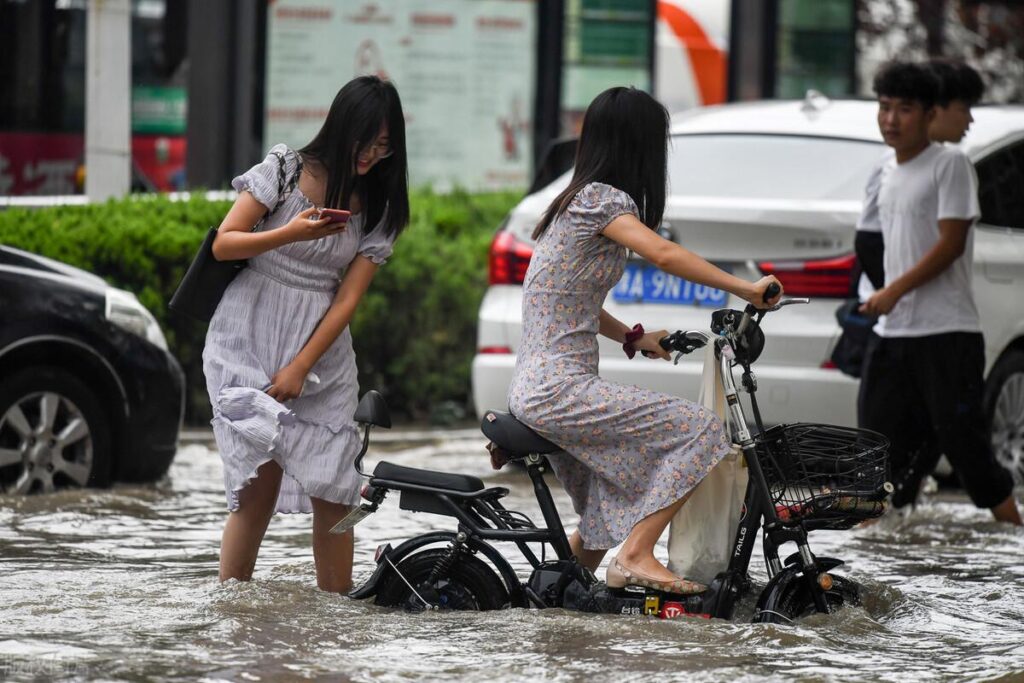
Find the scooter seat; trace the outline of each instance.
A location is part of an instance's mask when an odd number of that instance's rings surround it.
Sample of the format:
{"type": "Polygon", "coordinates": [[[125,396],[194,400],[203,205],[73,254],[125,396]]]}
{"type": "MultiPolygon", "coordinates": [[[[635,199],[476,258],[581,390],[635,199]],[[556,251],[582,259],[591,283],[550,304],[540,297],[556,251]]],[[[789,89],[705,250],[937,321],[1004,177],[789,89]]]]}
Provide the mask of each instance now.
{"type": "Polygon", "coordinates": [[[560,447],[545,439],[519,421],[511,414],[498,411],[488,411],[483,418],[481,425],[482,431],[487,438],[514,457],[522,457],[532,454],[545,454],[560,451],[560,447]]]}
{"type": "Polygon", "coordinates": [[[467,475],[450,473],[400,466],[382,460],[376,466],[373,473],[374,478],[387,480],[399,483],[411,484],[462,492],[475,492],[484,489],[484,483],[477,477],[467,475]]]}

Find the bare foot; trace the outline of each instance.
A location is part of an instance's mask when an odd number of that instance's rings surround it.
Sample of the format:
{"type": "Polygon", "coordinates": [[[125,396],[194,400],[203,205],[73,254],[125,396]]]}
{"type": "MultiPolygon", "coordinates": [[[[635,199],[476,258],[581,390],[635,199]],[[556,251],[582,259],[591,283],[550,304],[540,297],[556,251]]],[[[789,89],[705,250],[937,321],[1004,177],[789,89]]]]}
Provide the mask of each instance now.
{"type": "Polygon", "coordinates": [[[1015,525],[1020,526],[1022,522],[1021,516],[1016,504],[1014,496],[1012,494],[990,510],[997,521],[1006,522],[1015,525]]]}

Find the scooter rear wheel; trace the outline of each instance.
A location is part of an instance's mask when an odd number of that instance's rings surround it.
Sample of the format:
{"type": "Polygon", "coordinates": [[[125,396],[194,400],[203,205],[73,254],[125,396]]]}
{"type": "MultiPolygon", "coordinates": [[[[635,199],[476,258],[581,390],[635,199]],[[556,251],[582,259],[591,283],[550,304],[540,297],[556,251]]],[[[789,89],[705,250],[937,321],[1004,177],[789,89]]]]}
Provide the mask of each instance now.
{"type": "MultiPolygon", "coordinates": [[[[752,620],[756,623],[790,623],[816,613],[817,609],[813,596],[806,580],[798,579],[787,584],[775,600],[769,599],[752,620]]],[[[832,575],[833,585],[824,595],[831,612],[846,605],[860,605],[859,584],[840,575],[832,575]]]]}
{"type": "Polygon", "coordinates": [[[463,554],[442,575],[431,580],[431,573],[443,562],[449,551],[440,549],[431,549],[411,555],[397,563],[399,577],[392,570],[378,592],[375,603],[384,606],[401,606],[413,609],[423,609],[427,607],[448,610],[468,610],[483,611],[503,608],[509,604],[509,594],[502,580],[490,566],[473,555],[463,554]]]}

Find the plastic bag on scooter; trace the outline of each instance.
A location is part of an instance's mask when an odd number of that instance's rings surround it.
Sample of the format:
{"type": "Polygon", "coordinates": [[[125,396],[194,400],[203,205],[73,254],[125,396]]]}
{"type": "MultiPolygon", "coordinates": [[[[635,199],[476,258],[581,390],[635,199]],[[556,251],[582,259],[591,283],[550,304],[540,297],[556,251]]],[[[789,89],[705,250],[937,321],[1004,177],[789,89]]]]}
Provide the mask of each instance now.
{"type": "MultiPolygon", "coordinates": [[[[668,569],[679,576],[709,585],[716,575],[728,566],[737,527],[740,521],[748,479],[748,472],[740,449],[734,445],[732,449],[695,488],[688,501],[674,517],[670,525],[668,569]]],[[[721,369],[715,358],[713,344],[707,344],[705,354],[699,403],[726,421],[724,394],[721,381],[721,369]]]]}

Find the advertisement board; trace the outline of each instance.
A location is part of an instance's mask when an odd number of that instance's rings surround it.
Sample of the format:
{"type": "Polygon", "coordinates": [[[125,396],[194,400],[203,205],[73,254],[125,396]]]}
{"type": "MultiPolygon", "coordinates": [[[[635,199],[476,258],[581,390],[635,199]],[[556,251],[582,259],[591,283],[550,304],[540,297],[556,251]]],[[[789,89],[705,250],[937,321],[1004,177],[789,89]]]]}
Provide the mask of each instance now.
{"type": "Polygon", "coordinates": [[[432,185],[441,191],[457,186],[472,190],[526,187],[529,181],[536,52],[536,0],[379,0],[372,2],[320,0],[272,0],[268,10],[264,148],[280,142],[299,148],[314,136],[327,114],[332,98],[343,84],[357,75],[375,74],[392,81],[399,90],[405,113],[411,185],[432,185]]]}

